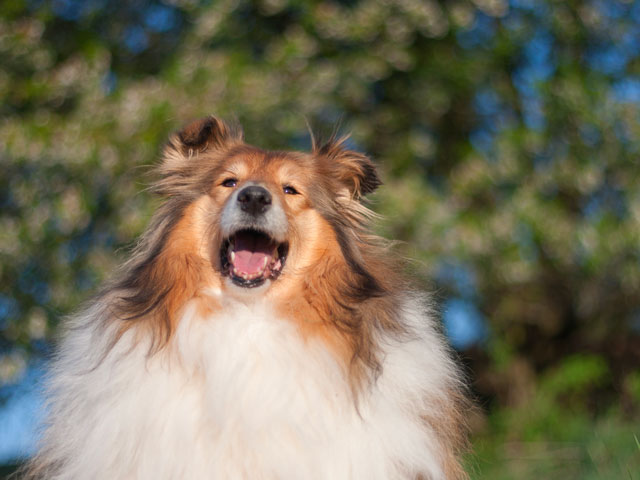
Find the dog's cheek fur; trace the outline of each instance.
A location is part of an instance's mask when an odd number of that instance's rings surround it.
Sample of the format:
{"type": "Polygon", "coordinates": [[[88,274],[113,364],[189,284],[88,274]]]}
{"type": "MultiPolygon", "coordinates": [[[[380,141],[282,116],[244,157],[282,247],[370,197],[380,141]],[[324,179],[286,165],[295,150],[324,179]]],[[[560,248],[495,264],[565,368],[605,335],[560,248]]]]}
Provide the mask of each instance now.
{"type": "Polygon", "coordinates": [[[191,299],[197,297],[204,287],[219,288],[220,278],[215,274],[217,258],[211,248],[218,236],[217,230],[208,218],[212,209],[210,197],[201,196],[198,200],[173,213],[175,217],[156,235],[152,230],[143,239],[139,254],[134,256],[125,267],[126,273],[119,282],[106,290],[104,295],[112,298],[114,315],[111,320],[118,323],[116,342],[129,328],[142,327],[152,339],[150,353],[157,352],[167,344],[176,328],[181,308],[191,299]]]}
{"type": "Polygon", "coordinates": [[[337,213],[324,215],[319,212],[317,197],[314,206],[299,214],[292,221],[293,238],[287,273],[273,288],[269,295],[281,312],[283,317],[295,322],[304,338],[321,338],[344,366],[355,396],[376,378],[381,368],[381,362],[378,344],[379,334],[403,337],[403,327],[396,317],[398,311],[396,289],[404,284],[386,269],[382,251],[362,254],[367,245],[358,242],[346,232],[347,225],[332,224],[324,216],[335,217],[337,213]]]}

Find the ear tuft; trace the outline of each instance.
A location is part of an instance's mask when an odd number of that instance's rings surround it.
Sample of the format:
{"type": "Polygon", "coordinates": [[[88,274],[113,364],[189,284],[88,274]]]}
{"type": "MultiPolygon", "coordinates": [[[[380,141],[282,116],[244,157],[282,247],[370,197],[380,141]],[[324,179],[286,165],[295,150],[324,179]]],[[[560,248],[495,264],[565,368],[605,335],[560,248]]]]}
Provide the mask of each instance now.
{"type": "Polygon", "coordinates": [[[242,140],[242,132],[238,129],[231,128],[221,120],[213,116],[209,116],[192,122],[185,127],[177,134],[177,138],[183,153],[187,154],[194,151],[205,151],[209,149],[221,148],[233,142],[242,140]]]}
{"type": "Polygon", "coordinates": [[[170,178],[183,178],[187,173],[194,168],[194,155],[208,151],[213,151],[226,149],[241,143],[243,139],[241,127],[231,127],[214,116],[210,116],[190,123],[179,132],[172,135],[164,149],[161,162],[158,168],[159,172],[164,179],[163,185],[159,185],[157,190],[169,191],[165,187],[171,183],[170,178]]]}
{"type": "Polygon", "coordinates": [[[364,195],[371,193],[383,184],[378,175],[376,168],[370,160],[366,156],[367,162],[362,164],[363,171],[362,180],[360,187],[361,193],[364,195]]]}
{"type": "Polygon", "coordinates": [[[333,137],[328,141],[319,147],[313,139],[313,153],[322,160],[331,175],[343,184],[350,192],[353,197],[358,198],[374,191],[382,184],[374,164],[366,155],[346,148],[344,144],[348,136],[340,138],[333,137]]]}

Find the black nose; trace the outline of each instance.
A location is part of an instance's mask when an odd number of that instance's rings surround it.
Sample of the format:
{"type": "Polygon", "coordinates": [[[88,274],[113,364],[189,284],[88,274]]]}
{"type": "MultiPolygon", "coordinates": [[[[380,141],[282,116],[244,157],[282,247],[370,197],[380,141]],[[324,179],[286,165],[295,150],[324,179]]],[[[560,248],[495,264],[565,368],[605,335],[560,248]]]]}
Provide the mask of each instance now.
{"type": "Polygon", "coordinates": [[[238,193],[237,201],[238,201],[242,210],[252,215],[257,215],[263,213],[268,210],[272,201],[272,197],[268,190],[259,186],[247,186],[238,193]]]}

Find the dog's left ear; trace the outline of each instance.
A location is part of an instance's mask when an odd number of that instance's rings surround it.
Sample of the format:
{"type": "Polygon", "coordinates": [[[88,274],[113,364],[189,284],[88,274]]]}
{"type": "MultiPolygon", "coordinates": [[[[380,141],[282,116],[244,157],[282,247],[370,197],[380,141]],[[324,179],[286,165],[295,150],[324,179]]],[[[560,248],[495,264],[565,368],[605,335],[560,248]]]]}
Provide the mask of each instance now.
{"type": "Polygon", "coordinates": [[[344,146],[347,136],[340,139],[333,139],[319,146],[313,145],[313,154],[321,159],[330,176],[336,179],[344,185],[349,191],[352,197],[357,198],[369,194],[382,184],[377,172],[376,168],[372,161],[364,154],[348,149],[344,146]]]}

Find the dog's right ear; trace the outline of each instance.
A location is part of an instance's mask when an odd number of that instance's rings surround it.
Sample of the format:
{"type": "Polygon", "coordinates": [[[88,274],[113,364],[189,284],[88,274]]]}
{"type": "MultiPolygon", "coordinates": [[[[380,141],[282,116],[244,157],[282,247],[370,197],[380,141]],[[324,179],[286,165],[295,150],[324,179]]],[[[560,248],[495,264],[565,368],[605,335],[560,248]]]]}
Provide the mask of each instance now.
{"type": "Polygon", "coordinates": [[[221,120],[214,116],[209,116],[190,123],[178,132],[172,135],[164,152],[164,160],[161,168],[166,174],[179,169],[195,155],[201,153],[225,149],[235,144],[242,142],[243,138],[242,130],[238,127],[231,127],[221,120]]]}
{"type": "Polygon", "coordinates": [[[242,133],[231,127],[221,120],[213,116],[209,116],[192,122],[183,128],[177,135],[179,141],[184,153],[189,154],[196,152],[201,152],[212,149],[224,148],[227,144],[242,140],[242,133]]]}
{"type": "Polygon", "coordinates": [[[382,183],[379,177],[375,166],[369,157],[361,153],[346,148],[345,143],[348,137],[338,138],[334,136],[325,143],[319,146],[312,137],[312,147],[314,155],[319,158],[330,176],[347,189],[352,198],[358,199],[376,190],[382,183]]]}

